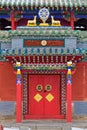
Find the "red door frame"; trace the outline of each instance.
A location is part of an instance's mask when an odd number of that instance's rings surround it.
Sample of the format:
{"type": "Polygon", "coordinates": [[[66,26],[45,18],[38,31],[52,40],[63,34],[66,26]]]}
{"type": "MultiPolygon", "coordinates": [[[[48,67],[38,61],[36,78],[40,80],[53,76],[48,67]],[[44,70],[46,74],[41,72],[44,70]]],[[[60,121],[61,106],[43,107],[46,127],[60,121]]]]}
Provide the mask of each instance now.
{"type": "MultiPolygon", "coordinates": [[[[36,116],[32,115],[34,116],[28,114],[23,116],[25,117],[23,118],[28,119],[42,119],[40,118],[45,119],[64,119],[65,117],[66,116],[60,114],[53,116],[49,116],[51,115],[47,116],[43,116],[45,117],[39,116],[34,115],[36,116]]],[[[59,90],[61,86],[59,84],[59,90]]],[[[61,101],[59,99],[59,101],[61,105],[61,101]]],[[[59,92],[60,94],[60,89],[59,92]]],[[[51,75],[52,75],[52,74],[51,73],[51,75]]],[[[54,75],[54,74],[53,73],[53,75],[54,75]]],[[[60,99],[61,99],[61,98],[60,97],[60,99]]],[[[29,106],[28,105],[28,107],[29,107],[29,106]]],[[[61,110],[61,107],[60,108],[61,110]]]]}

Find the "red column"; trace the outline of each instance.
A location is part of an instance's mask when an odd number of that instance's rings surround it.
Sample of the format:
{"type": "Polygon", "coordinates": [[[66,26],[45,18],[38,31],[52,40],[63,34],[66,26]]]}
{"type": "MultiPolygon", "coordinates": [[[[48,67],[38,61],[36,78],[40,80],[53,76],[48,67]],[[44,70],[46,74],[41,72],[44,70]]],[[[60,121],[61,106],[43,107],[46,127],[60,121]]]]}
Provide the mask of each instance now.
{"type": "Polygon", "coordinates": [[[15,19],[15,13],[13,12],[11,12],[11,26],[12,30],[16,30],[16,26],[15,19]]]}
{"type": "Polygon", "coordinates": [[[72,120],[72,85],[67,85],[67,122],[71,122],[72,120]]]}
{"type": "Polygon", "coordinates": [[[16,83],[17,91],[16,104],[16,121],[17,123],[21,123],[22,119],[22,90],[21,77],[21,67],[20,62],[18,62],[16,63],[17,69],[17,79],[16,83]]]}
{"type": "Polygon", "coordinates": [[[74,12],[71,12],[70,15],[70,25],[73,31],[74,29],[74,12]]]}
{"type": "Polygon", "coordinates": [[[3,130],[3,127],[4,126],[0,125],[0,130],[3,130]]]}
{"type": "Polygon", "coordinates": [[[22,87],[19,83],[17,86],[16,84],[17,90],[17,94],[16,107],[16,122],[19,123],[22,121],[22,91],[21,87],[22,87]]]}
{"type": "Polygon", "coordinates": [[[72,120],[72,81],[71,68],[72,62],[68,62],[67,65],[68,69],[67,74],[67,110],[66,115],[67,117],[66,116],[67,122],[71,122],[72,120]]]}

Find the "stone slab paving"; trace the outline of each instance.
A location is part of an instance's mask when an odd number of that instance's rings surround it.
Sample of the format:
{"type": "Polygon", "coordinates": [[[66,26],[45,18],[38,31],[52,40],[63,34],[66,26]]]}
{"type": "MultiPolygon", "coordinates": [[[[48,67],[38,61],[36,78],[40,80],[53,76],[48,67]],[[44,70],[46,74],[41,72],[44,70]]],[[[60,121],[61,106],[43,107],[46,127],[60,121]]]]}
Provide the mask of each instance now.
{"type": "Polygon", "coordinates": [[[8,121],[6,121],[5,123],[5,121],[0,124],[4,126],[4,128],[8,128],[8,130],[72,130],[72,126],[74,128],[82,128],[80,129],[84,130],[82,129],[87,130],[87,120],[82,121],[80,120],[81,121],[75,120],[71,122],[73,123],[67,123],[66,121],[52,120],[26,120],[21,123],[16,123],[16,121],[14,120],[10,121],[12,120],[8,121]]]}

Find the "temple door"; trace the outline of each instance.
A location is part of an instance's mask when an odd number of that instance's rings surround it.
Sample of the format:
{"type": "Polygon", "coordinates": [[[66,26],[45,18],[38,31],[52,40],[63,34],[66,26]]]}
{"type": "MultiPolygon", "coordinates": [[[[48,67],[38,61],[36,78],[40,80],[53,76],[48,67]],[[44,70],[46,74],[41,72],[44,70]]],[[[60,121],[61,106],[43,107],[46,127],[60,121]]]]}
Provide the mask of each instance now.
{"type": "Polygon", "coordinates": [[[30,75],[29,78],[29,115],[38,118],[36,117],[43,118],[54,117],[60,114],[60,96],[59,92],[60,92],[59,88],[60,88],[59,86],[60,82],[59,75],[30,75]]]}

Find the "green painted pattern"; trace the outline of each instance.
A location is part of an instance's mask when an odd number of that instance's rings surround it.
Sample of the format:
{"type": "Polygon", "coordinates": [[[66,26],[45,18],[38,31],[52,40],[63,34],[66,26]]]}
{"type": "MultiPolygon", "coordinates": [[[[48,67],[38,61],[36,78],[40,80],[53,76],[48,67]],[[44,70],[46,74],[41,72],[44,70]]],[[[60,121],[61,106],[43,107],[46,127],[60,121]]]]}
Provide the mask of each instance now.
{"type": "MultiPolygon", "coordinates": [[[[67,65],[65,64],[55,64],[57,65],[53,64],[48,65],[50,64],[46,64],[42,65],[44,64],[40,64],[34,65],[35,64],[29,65],[31,64],[28,65],[22,64],[21,69],[26,70],[26,69],[31,70],[62,70],[60,69],[65,70],[67,70],[67,65]]],[[[73,69],[75,66],[73,63],[71,67],[73,69]]],[[[17,67],[18,66],[14,65],[14,68],[17,69],[17,67]]]]}
{"type": "Polygon", "coordinates": [[[22,29],[24,30],[19,30],[11,31],[13,30],[9,31],[0,31],[0,42],[11,42],[13,37],[17,38],[15,37],[20,38],[30,38],[28,39],[32,38],[32,40],[35,39],[39,39],[37,40],[45,38],[50,40],[51,39],[55,39],[69,37],[77,37],[77,39],[83,41],[87,41],[87,31],[83,31],[75,30],[77,31],[69,30],[48,30],[50,29],[44,30],[40,29],[36,31],[36,29],[30,30],[32,31],[28,30],[26,30],[22,29]]]}

